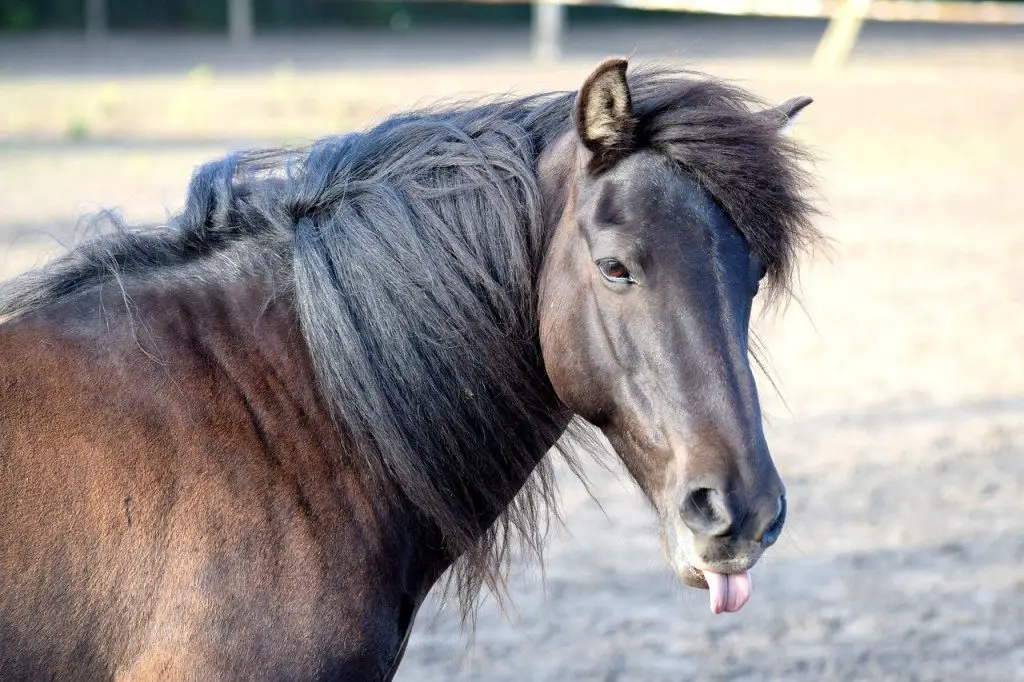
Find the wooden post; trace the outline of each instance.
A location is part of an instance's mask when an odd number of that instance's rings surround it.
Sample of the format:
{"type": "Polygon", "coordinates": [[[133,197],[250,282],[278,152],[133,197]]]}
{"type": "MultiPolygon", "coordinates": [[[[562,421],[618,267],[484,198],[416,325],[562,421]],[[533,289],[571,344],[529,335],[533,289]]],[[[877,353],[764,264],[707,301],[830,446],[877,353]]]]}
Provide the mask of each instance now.
{"type": "Polygon", "coordinates": [[[565,7],[557,0],[533,0],[532,7],[532,51],[534,59],[540,62],[549,63],[558,61],[561,56],[561,42],[565,19],[565,7]]]}
{"type": "Polygon", "coordinates": [[[837,70],[845,64],[855,45],[864,20],[870,9],[873,0],[846,0],[831,18],[812,59],[812,67],[819,71],[828,72],[837,70]]]}
{"type": "Polygon", "coordinates": [[[251,42],[254,31],[252,0],[228,0],[228,23],[229,35],[231,42],[237,45],[243,45],[251,42]]]}
{"type": "Polygon", "coordinates": [[[107,13],[106,0],[85,0],[85,27],[87,40],[97,42],[103,41],[107,34],[107,13]]]}

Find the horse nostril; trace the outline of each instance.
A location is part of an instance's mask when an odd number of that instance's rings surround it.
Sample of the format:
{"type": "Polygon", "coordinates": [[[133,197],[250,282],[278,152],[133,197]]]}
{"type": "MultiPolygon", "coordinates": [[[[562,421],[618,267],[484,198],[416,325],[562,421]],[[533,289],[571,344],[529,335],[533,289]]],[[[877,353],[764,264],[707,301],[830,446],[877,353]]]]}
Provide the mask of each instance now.
{"type": "Polygon", "coordinates": [[[725,504],[723,496],[717,489],[705,487],[698,487],[689,491],[684,497],[681,507],[681,517],[686,526],[697,535],[712,536],[723,536],[728,535],[732,532],[733,520],[731,513],[725,504]]]}
{"type": "Polygon", "coordinates": [[[784,495],[779,497],[778,506],[778,512],[775,517],[764,531],[760,539],[764,546],[767,547],[773,544],[778,540],[784,525],[786,519],[787,507],[786,497],[784,495]]]}

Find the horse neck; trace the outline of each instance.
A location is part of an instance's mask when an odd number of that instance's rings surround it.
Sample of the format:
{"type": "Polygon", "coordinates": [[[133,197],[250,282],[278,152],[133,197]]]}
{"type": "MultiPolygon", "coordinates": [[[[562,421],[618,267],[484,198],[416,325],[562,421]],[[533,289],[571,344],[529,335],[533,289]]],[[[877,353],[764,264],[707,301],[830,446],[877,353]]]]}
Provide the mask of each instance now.
{"type": "MultiPolygon", "coordinates": [[[[496,506],[493,493],[489,492],[486,500],[472,500],[471,507],[486,510],[478,518],[481,528],[488,529],[501,524],[513,524],[523,533],[533,533],[531,525],[540,519],[523,520],[521,511],[510,509],[518,496],[530,498],[523,506],[530,515],[539,513],[549,492],[548,470],[535,471],[568,428],[572,415],[558,399],[549,383],[541,393],[544,397],[535,409],[554,415],[550,432],[539,434],[526,423],[520,431],[503,434],[507,440],[520,440],[530,460],[529,470],[517,468],[504,492],[505,496],[496,506]],[[545,479],[541,486],[529,481],[531,474],[545,479]]],[[[572,199],[575,175],[578,165],[576,137],[571,132],[558,138],[542,151],[537,160],[537,177],[543,199],[543,244],[537,282],[556,232],[572,199]]],[[[439,549],[436,553],[420,551],[418,555],[424,595],[434,583],[459,557],[439,549]]],[[[422,531],[431,541],[418,543],[420,547],[442,545],[437,543],[444,535],[439,529],[429,525],[422,531]]],[[[501,453],[496,446],[491,454],[487,443],[481,442],[477,457],[501,453]]],[[[542,365],[538,370],[547,385],[546,373],[542,365]]],[[[485,548],[493,541],[480,538],[485,548]]],[[[543,363],[538,347],[538,359],[543,363]]]]}

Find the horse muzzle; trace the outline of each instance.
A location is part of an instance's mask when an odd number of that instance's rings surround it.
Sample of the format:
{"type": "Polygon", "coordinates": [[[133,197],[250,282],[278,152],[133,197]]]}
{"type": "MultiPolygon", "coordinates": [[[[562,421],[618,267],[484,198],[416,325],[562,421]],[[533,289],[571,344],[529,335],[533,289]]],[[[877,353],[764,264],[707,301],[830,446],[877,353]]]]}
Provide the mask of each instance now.
{"type": "Polygon", "coordinates": [[[710,590],[710,608],[714,614],[739,611],[748,600],[753,589],[749,571],[780,535],[786,518],[786,501],[784,495],[757,497],[744,508],[722,492],[723,488],[708,485],[708,480],[687,486],[681,496],[682,502],[662,520],[664,548],[670,563],[688,586],[710,590]]]}

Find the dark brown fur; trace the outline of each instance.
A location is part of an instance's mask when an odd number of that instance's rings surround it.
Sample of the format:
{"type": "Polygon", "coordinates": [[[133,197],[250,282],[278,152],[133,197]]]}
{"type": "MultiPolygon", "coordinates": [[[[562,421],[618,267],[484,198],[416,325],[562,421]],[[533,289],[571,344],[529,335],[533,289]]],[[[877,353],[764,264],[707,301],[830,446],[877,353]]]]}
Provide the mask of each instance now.
{"type": "Polygon", "coordinates": [[[0,336],[0,430],[4,465],[0,473],[0,577],[0,666],[4,679],[97,678],[120,674],[132,678],[248,678],[257,669],[271,679],[330,678],[344,670],[353,680],[384,677],[380,657],[350,658],[345,652],[398,652],[412,607],[422,599],[425,579],[437,576],[415,559],[414,531],[366,489],[360,473],[337,455],[345,447],[313,385],[312,370],[291,310],[280,300],[265,309],[266,289],[246,287],[129,292],[138,311],[155,310],[141,331],[125,310],[120,290],[108,290],[101,307],[73,299],[5,325],[0,336]],[[353,600],[371,584],[388,584],[391,590],[353,600]]]}

